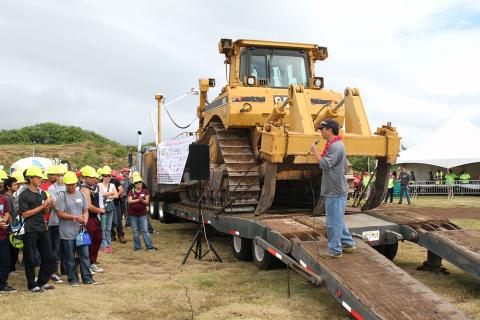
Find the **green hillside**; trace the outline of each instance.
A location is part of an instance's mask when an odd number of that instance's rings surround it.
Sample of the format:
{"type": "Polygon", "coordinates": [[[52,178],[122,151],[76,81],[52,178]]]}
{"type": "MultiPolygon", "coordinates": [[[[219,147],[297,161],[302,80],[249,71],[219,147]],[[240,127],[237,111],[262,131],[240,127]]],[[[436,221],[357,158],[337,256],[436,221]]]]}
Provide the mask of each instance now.
{"type": "Polygon", "coordinates": [[[114,146],[120,146],[119,144],[100,135],[92,131],[86,131],[79,127],[71,126],[65,126],[48,122],[26,127],[20,129],[4,130],[0,130],[0,144],[46,144],[50,145],[65,144],[69,144],[89,141],[95,143],[106,144],[114,146]]]}
{"type": "Polygon", "coordinates": [[[88,164],[96,167],[108,165],[115,169],[118,169],[127,165],[127,161],[128,147],[106,138],[94,132],[85,130],[79,127],[71,126],[65,126],[53,123],[43,123],[32,126],[24,127],[19,129],[5,130],[0,130],[0,163],[8,169],[12,163],[22,158],[29,157],[35,154],[35,156],[50,158],[58,158],[62,160],[67,160],[74,169],[88,164]]]}

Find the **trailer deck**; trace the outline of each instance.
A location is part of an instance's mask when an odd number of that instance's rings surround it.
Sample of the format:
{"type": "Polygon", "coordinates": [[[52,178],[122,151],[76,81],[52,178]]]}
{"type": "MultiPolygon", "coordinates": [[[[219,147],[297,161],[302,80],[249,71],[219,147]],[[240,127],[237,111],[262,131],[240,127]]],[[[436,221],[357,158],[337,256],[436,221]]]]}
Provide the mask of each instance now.
{"type": "MultiPolygon", "coordinates": [[[[213,212],[203,211],[203,223],[221,232],[230,234],[235,237],[253,240],[253,246],[258,246],[264,249],[265,255],[269,253],[315,284],[323,283],[332,296],[357,319],[390,319],[394,320],[431,319],[465,319],[464,315],[454,307],[418,281],[410,276],[367,244],[358,240],[358,249],[352,254],[345,253],[341,259],[329,259],[319,256],[319,250],[325,249],[327,243],[324,218],[308,216],[308,212],[290,211],[267,214],[257,217],[251,214],[226,214],[218,215],[213,212]]],[[[399,241],[390,234],[400,235],[401,225],[359,213],[345,216],[352,223],[350,230],[366,240],[371,244],[391,243],[399,241]],[[365,235],[375,235],[369,239],[365,235]]],[[[168,213],[193,222],[200,222],[197,209],[177,204],[166,204],[163,209],[168,213]]]]}
{"type": "Polygon", "coordinates": [[[435,255],[428,255],[430,260],[432,256],[438,256],[435,262],[425,262],[431,265],[436,263],[438,268],[442,258],[448,261],[463,270],[479,278],[480,278],[480,230],[464,230],[454,224],[445,218],[440,218],[426,213],[419,210],[411,209],[384,208],[365,211],[365,213],[384,220],[404,226],[404,233],[414,232],[417,236],[411,236],[406,239],[419,244],[435,255]]]}

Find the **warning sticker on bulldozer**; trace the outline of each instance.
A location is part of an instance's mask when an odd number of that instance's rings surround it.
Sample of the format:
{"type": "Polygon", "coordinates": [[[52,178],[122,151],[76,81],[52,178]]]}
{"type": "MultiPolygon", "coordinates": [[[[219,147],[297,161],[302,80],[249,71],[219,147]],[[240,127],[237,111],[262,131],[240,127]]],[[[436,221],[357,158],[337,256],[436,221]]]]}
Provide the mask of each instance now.
{"type": "Polygon", "coordinates": [[[159,184],[179,184],[181,181],[183,173],[188,156],[190,144],[195,141],[195,136],[188,136],[188,137],[161,142],[157,150],[157,180],[159,184]]]}
{"type": "Polygon", "coordinates": [[[368,240],[369,241],[376,241],[380,239],[380,231],[378,230],[374,230],[370,231],[366,231],[362,232],[362,236],[368,240]]]}

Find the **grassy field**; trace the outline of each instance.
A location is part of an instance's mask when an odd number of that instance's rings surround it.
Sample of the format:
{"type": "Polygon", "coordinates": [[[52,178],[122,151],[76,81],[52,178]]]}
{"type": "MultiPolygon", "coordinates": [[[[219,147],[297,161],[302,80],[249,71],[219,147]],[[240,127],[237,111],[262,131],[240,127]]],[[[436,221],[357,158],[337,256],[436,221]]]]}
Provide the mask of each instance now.
{"type": "MultiPolygon", "coordinates": [[[[217,235],[210,236],[224,261],[222,264],[205,261],[200,262],[190,258],[183,268],[180,263],[194,235],[195,225],[184,223],[163,225],[154,220],[154,226],[160,233],[153,236],[155,245],[159,248],[158,252],[133,252],[131,229],[127,231],[128,242],[125,246],[114,242],[114,252],[110,254],[100,253],[99,263],[107,272],[94,276],[99,285],[72,288],[67,284],[57,285],[55,290],[38,294],[27,293],[23,271],[10,279],[10,284],[20,289],[18,293],[2,297],[2,317],[6,319],[31,319],[33,314],[50,319],[193,319],[206,319],[348,319],[349,315],[328,293],[325,288],[315,288],[298,275],[290,271],[290,299],[287,293],[287,269],[261,271],[250,262],[239,262],[234,258],[230,248],[230,238],[217,235]]],[[[426,258],[426,250],[412,243],[401,243],[395,263],[467,314],[470,319],[480,319],[480,281],[448,263],[444,263],[452,274],[445,276],[415,270],[426,258]]],[[[480,220],[457,219],[453,221],[461,226],[480,229],[480,220]]]]}

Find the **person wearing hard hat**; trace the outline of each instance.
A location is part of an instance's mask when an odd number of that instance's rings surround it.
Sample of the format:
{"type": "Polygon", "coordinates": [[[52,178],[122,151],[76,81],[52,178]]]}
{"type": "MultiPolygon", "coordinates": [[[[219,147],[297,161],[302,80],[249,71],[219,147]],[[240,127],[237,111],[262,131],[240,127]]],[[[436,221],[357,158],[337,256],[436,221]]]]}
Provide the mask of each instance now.
{"type": "Polygon", "coordinates": [[[86,166],[80,169],[85,181],[80,190],[84,195],[88,205],[89,218],[86,224],[86,228],[91,240],[91,244],[89,247],[90,269],[92,274],[105,271],[96,264],[102,240],[102,233],[99,215],[103,215],[105,212],[101,192],[97,184],[97,179],[98,175],[94,168],[90,166],[86,166]]]}
{"type": "Polygon", "coordinates": [[[60,247],[59,226],[59,221],[56,210],[56,203],[58,196],[66,191],[66,188],[63,182],[64,173],[66,172],[65,166],[61,165],[55,165],[48,168],[47,172],[50,181],[55,181],[48,187],[48,192],[51,196],[53,198],[54,202],[50,211],[50,216],[48,222],[48,230],[51,240],[53,253],[56,260],[56,272],[51,275],[51,280],[58,284],[64,283],[59,274],[58,269],[59,261],[61,265],[61,270],[65,273],[66,269],[65,262],[61,253],[60,247]]]}
{"type": "MultiPolygon", "coordinates": [[[[4,195],[8,203],[9,209],[10,207],[11,225],[13,226],[19,221],[17,217],[18,213],[18,207],[15,203],[14,193],[18,190],[18,185],[16,177],[10,177],[4,181],[5,192],[4,195]]],[[[10,273],[16,273],[16,264],[18,260],[19,249],[10,243],[10,273]]]]}
{"type": "MultiPolygon", "coordinates": [[[[9,293],[16,292],[17,290],[8,285],[8,277],[10,273],[11,269],[10,241],[9,240],[7,231],[12,222],[12,219],[10,213],[9,203],[7,197],[0,196],[0,293],[9,293]]],[[[2,182],[9,179],[2,176],[2,182]]]]}
{"type": "Polygon", "coordinates": [[[26,170],[25,176],[27,177],[28,187],[19,195],[19,211],[25,220],[24,227],[25,231],[23,252],[24,256],[25,272],[27,280],[28,289],[32,292],[42,292],[45,290],[54,289],[54,286],[47,283],[55,269],[55,260],[51,248],[51,242],[43,216],[48,213],[53,203],[53,199],[47,197],[46,193],[40,189],[43,174],[41,169],[37,166],[33,165],[26,170]],[[35,268],[35,256],[38,249],[40,255],[41,263],[38,279],[36,279],[35,268]]]}
{"type": "Polygon", "coordinates": [[[90,269],[90,265],[89,250],[87,245],[77,246],[76,241],[77,236],[83,229],[86,225],[89,219],[88,202],[83,193],[77,190],[78,179],[74,172],[67,171],[64,176],[64,183],[66,187],[66,191],[59,195],[56,201],[56,209],[60,220],[59,227],[59,234],[62,250],[64,254],[66,262],[66,269],[70,285],[74,287],[78,286],[79,280],[76,270],[76,261],[75,256],[78,256],[81,277],[84,284],[94,284],[92,273],[90,269]]]}
{"type": "Polygon", "coordinates": [[[141,230],[147,251],[156,251],[157,249],[153,245],[148,229],[147,214],[147,207],[149,204],[150,196],[148,190],[143,188],[142,185],[143,181],[140,175],[136,175],[133,179],[134,188],[128,193],[128,213],[131,218],[133,229],[134,250],[136,251],[141,250],[141,243],[139,237],[139,232],[141,230]]]}
{"type": "Polygon", "coordinates": [[[0,193],[1,195],[4,191],[4,182],[8,177],[7,173],[2,169],[0,169],[0,193]]]}
{"type": "Polygon", "coordinates": [[[106,167],[101,168],[100,172],[102,176],[102,182],[98,183],[100,189],[103,196],[104,208],[105,226],[102,232],[102,241],[101,248],[104,253],[111,253],[113,249],[111,244],[112,240],[111,236],[112,230],[113,221],[115,209],[114,199],[118,198],[118,194],[115,185],[111,181],[111,177],[112,171],[109,166],[104,166],[106,167]]]}

